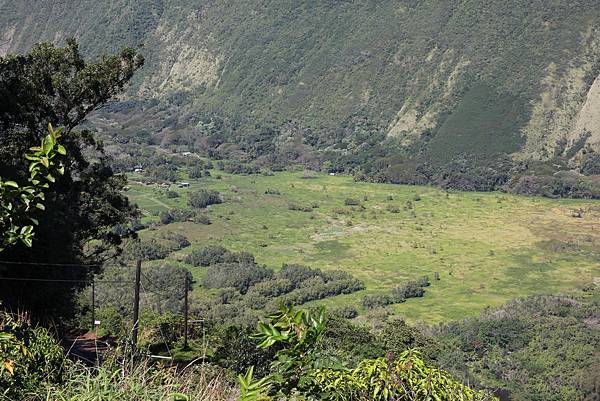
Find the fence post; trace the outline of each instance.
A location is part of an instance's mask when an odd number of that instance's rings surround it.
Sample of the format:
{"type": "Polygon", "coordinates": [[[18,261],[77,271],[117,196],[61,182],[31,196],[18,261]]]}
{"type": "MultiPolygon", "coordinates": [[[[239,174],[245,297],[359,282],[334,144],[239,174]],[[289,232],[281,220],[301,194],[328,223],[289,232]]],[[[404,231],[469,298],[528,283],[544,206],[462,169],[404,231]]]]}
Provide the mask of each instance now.
{"type": "Polygon", "coordinates": [[[139,313],[140,291],[141,269],[141,260],[137,260],[136,265],[135,283],[134,292],[134,300],[133,317],[132,340],[132,351],[136,350],[138,337],[139,319],[139,313]]]}

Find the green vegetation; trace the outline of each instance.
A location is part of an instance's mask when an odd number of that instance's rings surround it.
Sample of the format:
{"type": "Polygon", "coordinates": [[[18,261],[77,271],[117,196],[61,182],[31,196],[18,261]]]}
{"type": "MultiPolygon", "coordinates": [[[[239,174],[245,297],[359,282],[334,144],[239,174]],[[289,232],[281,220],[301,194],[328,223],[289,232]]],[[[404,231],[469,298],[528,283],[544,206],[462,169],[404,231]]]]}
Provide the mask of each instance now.
{"type": "Polygon", "coordinates": [[[232,400],[247,401],[486,400],[593,401],[600,392],[600,252],[600,171],[598,118],[600,47],[597,33],[600,11],[593,0],[554,1],[549,4],[523,1],[357,1],[259,0],[232,2],[97,1],[38,4],[0,1],[0,401],[232,400]],[[71,38],[65,44],[33,43],[38,38],[60,43],[67,32],[77,32],[83,47],[71,38]],[[135,43],[147,52],[146,70],[133,77],[145,61],[136,50],[119,45],[135,43]],[[115,55],[100,55],[109,44],[115,55]]]}
{"type": "Polygon", "coordinates": [[[559,296],[539,296],[512,301],[496,309],[488,310],[479,317],[439,327],[436,331],[436,338],[446,345],[439,358],[440,362],[464,380],[475,385],[490,389],[499,389],[498,393],[512,400],[542,400],[546,401],[593,400],[600,387],[600,331],[598,325],[598,311],[600,307],[600,292],[596,286],[591,286],[582,294],[575,297],[559,296]]]}
{"type": "Polygon", "coordinates": [[[249,368],[245,376],[239,375],[241,390],[240,401],[288,399],[292,398],[322,399],[335,401],[358,400],[368,400],[379,401],[400,399],[415,400],[425,399],[452,400],[494,400],[489,394],[476,392],[454,380],[449,374],[426,364],[418,351],[408,350],[397,356],[389,355],[387,359],[363,360],[353,369],[330,367],[317,346],[321,341],[326,329],[324,310],[314,313],[289,307],[282,307],[279,313],[270,316],[267,323],[259,322],[259,333],[255,336],[260,342],[258,348],[278,347],[271,365],[271,374],[257,381],[253,379],[253,367],[249,368]]]}
{"type": "Polygon", "coordinates": [[[360,301],[364,296],[390,292],[394,288],[426,275],[432,280],[423,297],[392,306],[393,310],[410,321],[441,322],[476,315],[487,306],[497,306],[511,299],[526,295],[570,291],[589,282],[599,274],[598,236],[597,223],[600,213],[595,201],[540,199],[497,193],[448,192],[429,187],[388,185],[356,182],[349,177],[318,174],[312,179],[303,179],[303,173],[243,176],[221,173],[221,179],[216,178],[217,173],[213,169],[212,176],[190,181],[191,189],[173,189],[182,195],[178,198],[167,198],[159,186],[136,183],[137,175],[131,175],[130,189],[126,195],[145,212],[143,222],[153,228],[139,233],[142,238],[156,238],[166,231],[183,232],[192,245],[169,255],[167,261],[189,268],[199,284],[206,273],[205,269],[190,265],[192,258],[208,244],[219,245],[235,252],[246,251],[256,256],[256,262],[277,270],[284,264],[297,263],[326,271],[343,270],[364,283],[366,291],[329,298],[325,303],[332,306],[351,304],[360,310],[360,301]],[[186,193],[201,188],[220,191],[226,203],[211,206],[207,214],[213,224],[203,225],[187,221],[154,226],[159,214],[186,208],[186,193]],[[320,206],[307,212],[289,209],[289,204],[308,205],[317,202],[320,206]],[[362,200],[361,206],[343,205],[348,197],[362,200]]]}
{"type": "MultiPolygon", "coordinates": [[[[128,224],[136,213],[121,193],[125,182],[123,177],[114,174],[100,142],[96,141],[91,131],[80,127],[88,114],[97,109],[123,90],[135,71],[141,67],[143,60],[134,50],[125,48],[116,55],[105,56],[94,62],[84,60],[74,40],[69,40],[65,47],[58,47],[48,44],[38,44],[27,53],[0,58],[0,175],[5,182],[22,183],[31,182],[22,204],[9,198],[14,194],[2,192],[3,211],[8,206],[19,209],[30,207],[26,215],[39,221],[35,228],[35,247],[29,247],[18,243],[2,251],[2,260],[10,263],[0,265],[0,274],[5,280],[0,281],[0,292],[4,306],[16,310],[26,309],[41,317],[70,316],[74,314],[74,299],[77,291],[85,287],[93,273],[100,270],[99,265],[117,249],[122,237],[113,231],[115,225],[128,224]],[[97,264],[97,269],[67,269],[56,266],[39,267],[39,264],[97,264]],[[52,133],[48,136],[48,123],[56,127],[63,127],[60,145],[56,144],[52,133]],[[48,171],[54,153],[61,153],[62,165],[56,164],[48,171]],[[53,183],[42,193],[35,189],[45,182],[53,183]],[[43,194],[43,211],[33,207],[43,194]],[[21,280],[52,280],[58,278],[65,281],[58,282],[21,280]]],[[[2,229],[10,228],[10,222],[2,218],[2,229]]],[[[31,225],[24,233],[32,233],[31,225]]],[[[28,226],[20,222],[14,225],[28,226]]]]}
{"type": "Polygon", "coordinates": [[[43,190],[49,187],[49,184],[56,181],[54,174],[64,174],[64,164],[60,159],[60,155],[66,155],[66,149],[57,142],[62,133],[62,129],[55,130],[49,125],[49,134],[43,138],[39,147],[31,148],[32,153],[26,155],[25,158],[30,161],[28,169],[29,173],[27,180],[29,185],[24,186],[14,181],[3,181],[0,177],[0,231],[2,235],[0,246],[0,252],[7,246],[13,245],[19,241],[31,248],[34,234],[34,225],[38,224],[37,220],[27,216],[36,208],[42,210],[46,209],[43,203],[45,196],[43,190]]]}
{"type": "MultiPolygon", "coordinates": [[[[10,53],[25,52],[37,41],[61,41],[65,32],[77,32],[84,54],[94,57],[120,46],[144,44],[147,61],[125,98],[92,117],[94,125],[101,128],[120,164],[140,157],[140,144],[201,153],[211,157],[236,161],[225,166],[228,172],[252,172],[259,168],[245,163],[251,159],[277,169],[296,162],[310,168],[364,174],[373,181],[416,183],[444,181],[443,176],[458,169],[447,165],[457,161],[476,176],[467,185],[459,180],[448,181],[457,188],[482,190],[497,189],[526,164],[505,165],[507,155],[519,152],[519,160],[544,160],[565,170],[583,164],[588,155],[598,151],[597,94],[590,90],[600,70],[600,47],[595,30],[600,20],[600,12],[594,0],[556,1],[545,3],[517,0],[492,2],[479,0],[441,2],[436,0],[401,3],[394,0],[360,1],[259,0],[202,4],[188,0],[172,4],[146,0],[123,7],[120,0],[83,3],[71,0],[63,3],[36,5],[34,13],[27,4],[0,1],[0,32],[5,39],[1,48],[10,53]],[[579,114],[585,103],[590,111],[579,114]]],[[[148,168],[149,175],[169,181],[176,179],[173,168],[148,168]]]]}

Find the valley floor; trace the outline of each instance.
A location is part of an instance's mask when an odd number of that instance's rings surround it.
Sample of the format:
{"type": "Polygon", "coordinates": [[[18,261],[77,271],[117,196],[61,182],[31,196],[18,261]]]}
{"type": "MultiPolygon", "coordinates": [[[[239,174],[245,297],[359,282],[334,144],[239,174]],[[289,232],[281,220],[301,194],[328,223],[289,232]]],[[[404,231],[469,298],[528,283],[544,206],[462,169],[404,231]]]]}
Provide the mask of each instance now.
{"type": "MultiPolygon", "coordinates": [[[[139,175],[130,175],[129,199],[145,211],[144,221],[158,221],[158,213],[171,208],[187,208],[187,193],[202,188],[218,190],[226,198],[223,204],[210,206],[206,213],[213,224],[205,225],[188,222],[159,225],[141,232],[143,238],[158,237],[162,231],[184,233],[193,246],[171,254],[168,261],[181,264],[188,253],[209,244],[218,243],[232,250],[252,252],[259,262],[276,269],[284,263],[298,263],[323,269],[342,269],[365,282],[367,289],[357,293],[330,298],[323,302],[329,305],[355,304],[360,308],[360,299],[366,294],[386,292],[410,279],[428,275],[432,283],[423,297],[392,306],[397,313],[412,322],[444,322],[476,315],[486,307],[499,305],[511,299],[533,294],[563,293],[600,280],[600,202],[521,197],[500,193],[476,193],[448,192],[430,187],[407,186],[353,182],[351,177],[285,172],[272,175],[230,175],[214,170],[212,176],[192,181],[182,174],[182,180],[191,182],[190,188],[179,189],[173,184],[170,189],[179,193],[179,198],[167,198],[163,187],[138,183],[139,175]]],[[[202,277],[204,268],[188,266],[196,278],[202,277]]]]}

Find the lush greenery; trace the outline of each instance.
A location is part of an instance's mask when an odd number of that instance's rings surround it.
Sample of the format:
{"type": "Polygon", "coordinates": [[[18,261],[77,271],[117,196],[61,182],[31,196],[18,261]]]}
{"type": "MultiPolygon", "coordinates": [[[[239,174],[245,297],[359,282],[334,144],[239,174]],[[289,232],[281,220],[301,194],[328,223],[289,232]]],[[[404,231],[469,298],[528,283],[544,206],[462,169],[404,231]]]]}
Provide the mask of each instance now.
{"type": "MultiPolygon", "coordinates": [[[[597,270],[599,240],[596,222],[600,212],[595,201],[540,199],[497,193],[467,193],[441,190],[422,186],[405,186],[355,182],[351,177],[299,172],[281,172],[247,176],[229,174],[212,169],[211,176],[188,180],[185,167],[177,171],[181,179],[192,183],[189,189],[170,188],[182,195],[177,198],[168,198],[163,187],[136,183],[139,174],[129,176],[132,183],[127,195],[145,213],[142,222],[149,228],[139,232],[141,239],[161,241],[164,232],[183,232],[192,245],[167,255],[166,263],[186,267],[193,273],[198,287],[208,272],[205,258],[214,252],[217,260],[226,260],[221,255],[224,247],[234,253],[247,252],[255,256],[256,263],[278,270],[285,264],[299,264],[324,271],[342,270],[364,283],[366,290],[328,298],[324,302],[332,307],[350,305],[363,315],[379,313],[379,308],[367,311],[361,305],[364,296],[390,295],[393,289],[427,276],[431,279],[424,296],[387,307],[410,321],[439,322],[475,316],[487,306],[498,306],[511,299],[532,294],[569,291],[588,283],[597,270]],[[160,226],[159,219],[165,214],[188,210],[186,194],[202,188],[220,192],[225,202],[200,213],[210,218],[211,225],[193,224],[194,217],[160,226]],[[290,204],[306,207],[309,211],[290,210],[290,204]],[[347,197],[357,201],[360,205],[345,205],[347,197]]],[[[202,299],[203,290],[193,297],[202,299]]]]}
{"type": "MultiPolygon", "coordinates": [[[[268,322],[259,322],[259,332],[253,336],[258,342],[258,349],[266,350],[272,359],[266,374],[258,378],[254,377],[255,368],[252,364],[245,373],[239,376],[241,401],[279,399],[319,400],[391,400],[398,399],[417,400],[430,398],[443,400],[494,400],[491,396],[481,392],[476,392],[458,382],[447,373],[425,362],[417,350],[407,350],[395,356],[389,354],[387,358],[361,360],[355,368],[344,368],[321,346],[327,327],[324,310],[312,312],[291,307],[282,307],[281,311],[270,317],[268,322]],[[276,349],[273,354],[267,351],[272,348],[276,349]]],[[[108,359],[94,370],[66,359],[64,351],[44,329],[33,329],[24,320],[14,321],[5,314],[0,344],[3,362],[0,380],[3,399],[44,400],[48,397],[58,400],[160,400],[169,398],[175,400],[212,400],[229,399],[235,392],[227,378],[227,371],[207,363],[197,366],[189,365],[178,372],[160,365],[133,359],[119,359],[119,354],[107,355],[108,359]]],[[[243,361],[256,345],[250,342],[235,357],[234,363],[243,361]]]]}
{"type": "Polygon", "coordinates": [[[513,301],[496,309],[488,310],[479,317],[439,327],[436,331],[436,337],[447,346],[439,360],[465,381],[491,389],[495,389],[507,399],[516,400],[562,401],[573,400],[593,400],[600,389],[600,332],[598,324],[600,301],[600,291],[592,284],[581,297],[558,296],[540,296],[513,301]]]}
{"type": "Polygon", "coordinates": [[[45,210],[43,202],[45,198],[43,190],[49,187],[49,183],[56,181],[54,174],[63,174],[64,170],[63,162],[59,158],[67,153],[65,148],[56,142],[61,135],[62,129],[55,130],[49,125],[49,134],[42,139],[41,146],[32,148],[32,152],[24,157],[30,161],[29,169],[28,185],[24,186],[14,181],[4,181],[0,178],[0,231],[2,235],[0,251],[7,247],[20,241],[27,246],[31,247],[34,234],[34,225],[38,224],[37,220],[28,216],[34,208],[45,210]]]}
{"type": "MultiPolygon", "coordinates": [[[[96,268],[67,268],[37,265],[46,263],[63,264],[99,264],[114,253],[121,240],[112,228],[116,225],[128,223],[136,213],[121,192],[125,182],[125,177],[114,175],[101,143],[95,140],[92,131],[80,128],[87,115],[121,92],[144,60],[135,51],[127,48],[115,55],[105,56],[94,62],[86,61],[82,56],[75,41],[69,40],[65,47],[58,47],[48,44],[38,44],[26,54],[0,57],[0,175],[5,182],[23,183],[31,179],[39,182],[54,181],[51,186],[43,190],[45,211],[31,211],[27,216],[39,220],[35,230],[36,246],[32,248],[18,244],[2,251],[2,260],[18,264],[0,264],[1,275],[14,281],[0,281],[0,296],[6,307],[40,312],[36,316],[72,315],[74,295],[78,289],[85,287],[96,268]],[[48,138],[48,123],[64,128],[55,152],[60,152],[62,165],[56,164],[53,171],[44,172],[49,167],[54,145],[52,135],[48,138]],[[63,282],[23,281],[34,279],[54,280],[59,277],[63,282]],[[31,161],[22,157],[32,152],[31,161]]],[[[41,193],[30,187],[27,193],[39,197],[41,193]]],[[[9,199],[3,197],[2,201],[5,206],[9,199]]]]}
{"type": "Polygon", "coordinates": [[[317,346],[326,331],[326,323],[323,309],[315,313],[291,307],[282,307],[280,312],[269,317],[270,321],[259,323],[259,333],[255,336],[260,342],[258,347],[267,349],[276,346],[275,358],[271,364],[271,373],[258,381],[253,378],[253,367],[249,368],[246,374],[238,376],[241,386],[241,401],[278,399],[292,397],[297,399],[342,401],[359,400],[395,400],[400,399],[415,400],[426,399],[451,400],[493,400],[490,395],[476,392],[454,380],[449,374],[426,364],[417,350],[407,350],[396,356],[390,354],[387,359],[381,358],[370,360],[363,360],[354,368],[332,367],[336,363],[327,359],[327,355],[319,354],[317,346]]]}

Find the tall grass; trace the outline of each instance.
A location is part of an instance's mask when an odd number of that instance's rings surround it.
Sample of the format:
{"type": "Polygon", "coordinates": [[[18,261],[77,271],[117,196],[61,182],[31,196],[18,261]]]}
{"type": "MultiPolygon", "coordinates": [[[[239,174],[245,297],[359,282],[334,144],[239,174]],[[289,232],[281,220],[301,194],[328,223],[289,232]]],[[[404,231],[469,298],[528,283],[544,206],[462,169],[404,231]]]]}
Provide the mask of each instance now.
{"type": "Polygon", "coordinates": [[[236,391],[222,371],[210,365],[205,365],[190,367],[178,372],[173,368],[158,368],[148,363],[143,363],[130,370],[124,369],[115,363],[106,363],[102,366],[94,369],[75,364],[67,373],[63,384],[47,386],[44,390],[31,397],[28,401],[155,401],[228,401],[237,399],[236,391]]]}

